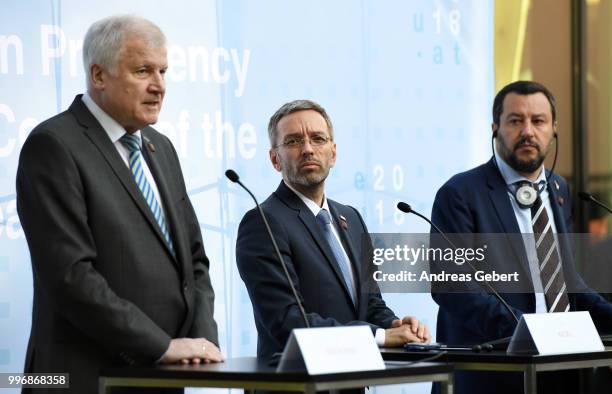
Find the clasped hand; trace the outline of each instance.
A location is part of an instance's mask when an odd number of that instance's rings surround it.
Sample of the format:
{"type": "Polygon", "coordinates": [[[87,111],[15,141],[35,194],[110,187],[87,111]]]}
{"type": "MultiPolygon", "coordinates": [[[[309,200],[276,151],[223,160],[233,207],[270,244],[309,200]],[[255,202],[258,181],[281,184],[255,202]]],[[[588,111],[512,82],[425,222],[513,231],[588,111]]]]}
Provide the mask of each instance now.
{"type": "Polygon", "coordinates": [[[431,341],[431,336],[427,326],[414,317],[410,316],[406,316],[401,320],[397,319],[392,322],[391,327],[385,330],[385,347],[398,347],[410,342],[427,343],[431,341]]]}
{"type": "Polygon", "coordinates": [[[162,357],[159,362],[163,364],[171,364],[175,363],[188,364],[212,363],[223,362],[224,358],[217,346],[204,338],[176,338],[171,340],[170,344],[166,352],[162,357]]]}

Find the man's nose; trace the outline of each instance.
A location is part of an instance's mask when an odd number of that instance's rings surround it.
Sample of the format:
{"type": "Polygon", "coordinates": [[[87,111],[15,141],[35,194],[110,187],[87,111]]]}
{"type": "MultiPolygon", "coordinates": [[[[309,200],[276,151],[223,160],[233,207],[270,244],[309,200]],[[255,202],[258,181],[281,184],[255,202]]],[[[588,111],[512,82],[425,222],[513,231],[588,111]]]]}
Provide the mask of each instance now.
{"type": "Polygon", "coordinates": [[[163,94],[165,91],[165,80],[164,76],[161,72],[157,72],[152,74],[151,81],[149,88],[150,91],[163,94]]]}
{"type": "Polygon", "coordinates": [[[303,142],[303,144],[301,148],[303,154],[311,154],[314,150],[313,151],[313,146],[309,138],[305,138],[303,142]]]}
{"type": "Polygon", "coordinates": [[[533,137],[535,133],[535,129],[533,124],[530,120],[526,120],[521,130],[521,135],[528,137],[533,137]]]}

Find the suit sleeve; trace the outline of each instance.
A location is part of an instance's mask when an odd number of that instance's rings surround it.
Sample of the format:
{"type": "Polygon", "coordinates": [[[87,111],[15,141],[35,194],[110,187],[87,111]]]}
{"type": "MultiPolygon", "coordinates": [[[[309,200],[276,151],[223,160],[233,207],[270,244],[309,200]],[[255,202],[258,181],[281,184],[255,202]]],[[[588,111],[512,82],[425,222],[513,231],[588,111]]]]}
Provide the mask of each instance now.
{"type": "MultiPolygon", "coordinates": [[[[600,334],[612,334],[612,304],[605,299],[587,285],[579,274],[577,273],[573,264],[564,264],[564,273],[568,282],[568,287],[575,298],[577,310],[584,310],[589,312],[600,334]]],[[[564,194],[567,200],[566,207],[572,207],[570,194],[567,183],[564,179],[559,177],[558,179],[562,186],[564,194]]],[[[571,232],[573,223],[570,209],[566,209],[568,213],[565,219],[566,229],[571,232]]],[[[571,244],[567,239],[566,242],[567,246],[571,244]]]]}
{"type": "MultiPolygon", "coordinates": [[[[398,319],[394,312],[388,307],[383,299],[377,282],[373,280],[373,272],[375,267],[368,257],[366,261],[362,262],[363,270],[361,287],[360,291],[365,292],[368,296],[367,321],[381,328],[389,328],[393,320],[398,319]]],[[[366,225],[358,211],[354,207],[350,207],[358,218],[363,230],[363,234],[369,234],[366,225]]],[[[357,258],[363,258],[363,256],[373,256],[373,247],[371,242],[366,242],[367,251],[357,258]]],[[[370,237],[368,235],[367,239],[369,241],[370,237]]]]}
{"type": "Polygon", "coordinates": [[[88,225],[88,205],[80,178],[79,170],[69,151],[56,136],[44,130],[38,130],[32,133],[22,148],[17,177],[17,196],[18,212],[28,243],[31,254],[35,288],[47,298],[55,313],[63,317],[79,330],[110,351],[120,353],[127,361],[154,362],[161,357],[169,345],[170,337],[134,304],[120,297],[111,289],[103,276],[97,271],[95,262],[97,255],[95,242],[88,225]]]}
{"type": "Polygon", "coordinates": [[[190,233],[190,240],[193,265],[193,269],[195,288],[195,310],[194,321],[188,336],[195,338],[203,337],[219,346],[217,325],[214,319],[214,290],[210,279],[209,270],[209,261],[205,253],[199,223],[192,205],[188,197],[186,197],[187,211],[188,216],[186,219],[190,233]]]}
{"type": "Polygon", "coordinates": [[[583,310],[589,312],[598,330],[601,335],[608,334],[612,334],[612,304],[595,291],[589,288],[577,272],[571,267],[571,274],[566,276],[572,276],[574,283],[573,295],[576,301],[576,310],[583,310]]]}
{"type": "MultiPolygon", "coordinates": [[[[250,210],[244,217],[239,226],[236,249],[237,264],[241,277],[245,284],[251,300],[256,320],[263,322],[270,333],[280,344],[284,344],[288,339],[292,329],[305,327],[303,319],[286,278],[282,267],[278,261],[272,244],[259,213],[255,210],[250,210]]],[[[293,263],[288,231],[271,215],[266,215],[282,256],[295,287],[299,298],[303,302],[298,279],[293,263]]],[[[374,330],[379,327],[362,321],[354,321],[342,324],[334,318],[324,317],[316,313],[310,313],[306,312],[310,327],[326,327],[348,325],[368,325],[374,330]]]]}
{"type": "MultiPolygon", "coordinates": [[[[475,286],[461,291],[451,288],[452,292],[432,288],[432,296],[435,301],[450,314],[460,321],[471,331],[481,336],[489,338],[498,338],[511,336],[517,323],[512,315],[500,301],[492,294],[488,293],[481,288],[475,286]]],[[[453,185],[447,183],[436,194],[432,212],[432,221],[444,232],[450,234],[470,234],[474,232],[472,213],[468,203],[465,199],[464,194],[453,185]]],[[[514,312],[519,319],[523,312],[513,307],[514,312]]],[[[435,270],[436,265],[432,264],[431,269],[435,270]]],[[[437,242],[443,242],[439,237],[437,242]]],[[[465,264],[462,269],[468,269],[465,264]]]]}

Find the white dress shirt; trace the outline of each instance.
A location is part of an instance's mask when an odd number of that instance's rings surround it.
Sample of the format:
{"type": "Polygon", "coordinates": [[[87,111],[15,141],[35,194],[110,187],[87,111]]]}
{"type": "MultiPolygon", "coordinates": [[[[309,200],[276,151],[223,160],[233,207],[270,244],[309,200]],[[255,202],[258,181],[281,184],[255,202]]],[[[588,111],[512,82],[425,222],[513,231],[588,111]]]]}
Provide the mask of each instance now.
{"type": "MultiPolygon", "coordinates": [[[[116,121],[102,110],[86,92],[82,97],[82,101],[100,124],[108,136],[129,170],[129,151],[119,139],[126,133],[126,130],[116,121]]],[[[152,189],[154,194],[165,217],[164,206],[158,189],[155,181],[144,157],[142,154],[141,161],[142,169],[147,180],[152,189]]],[[[139,130],[133,133],[133,135],[138,135],[142,150],[142,138],[141,131],[139,130]]]]}
{"type": "Polygon", "coordinates": [[[522,234],[530,234],[523,237],[524,244],[528,259],[535,295],[535,313],[547,313],[547,308],[540,273],[539,263],[533,233],[531,210],[528,208],[520,208],[512,193],[516,191],[516,182],[526,181],[543,185],[543,189],[540,193],[540,197],[548,215],[553,233],[558,245],[556,228],[547,185],[545,185],[546,179],[544,166],[541,167],[540,174],[535,182],[529,180],[519,174],[502,159],[495,155],[495,158],[499,169],[509,189],[507,192],[509,198],[517,220],[519,228],[522,234]]]}

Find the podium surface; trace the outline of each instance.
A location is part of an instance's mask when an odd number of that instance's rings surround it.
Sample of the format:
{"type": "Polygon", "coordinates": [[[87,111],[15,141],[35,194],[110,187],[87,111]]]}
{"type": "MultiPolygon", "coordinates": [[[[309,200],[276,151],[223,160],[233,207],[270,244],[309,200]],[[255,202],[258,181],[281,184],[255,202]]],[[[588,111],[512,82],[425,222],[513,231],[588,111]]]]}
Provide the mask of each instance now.
{"type": "MultiPolygon", "coordinates": [[[[456,370],[481,371],[524,372],[524,385],[526,394],[537,394],[537,372],[612,366],[612,348],[606,347],[605,351],[593,352],[549,355],[508,354],[504,351],[497,351],[476,353],[472,351],[449,351],[436,361],[445,361],[452,364],[456,370]]],[[[402,349],[381,349],[382,356],[385,361],[407,361],[423,359],[428,356],[436,355],[437,351],[423,352],[407,352],[402,349]]]]}
{"type": "Polygon", "coordinates": [[[104,369],[100,372],[99,387],[99,394],[111,394],[116,387],[164,387],[168,388],[193,387],[226,388],[244,388],[245,392],[256,389],[274,391],[298,391],[313,394],[317,391],[353,388],[360,388],[371,385],[381,385],[424,382],[440,382],[444,393],[453,394],[452,366],[440,363],[385,362],[386,369],[380,370],[314,375],[309,375],[303,371],[276,372],[276,367],[268,365],[266,361],[251,357],[247,358],[232,358],[218,364],[149,366],[145,367],[116,367],[104,369]]]}

